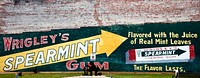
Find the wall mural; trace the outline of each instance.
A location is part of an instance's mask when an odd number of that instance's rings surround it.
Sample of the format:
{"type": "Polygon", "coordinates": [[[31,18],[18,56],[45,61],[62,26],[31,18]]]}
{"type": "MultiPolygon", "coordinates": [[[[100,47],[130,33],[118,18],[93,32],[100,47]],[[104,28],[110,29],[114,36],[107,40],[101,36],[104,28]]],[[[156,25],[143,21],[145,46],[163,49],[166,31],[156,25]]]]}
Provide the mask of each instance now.
{"type": "Polygon", "coordinates": [[[180,72],[184,72],[188,71],[195,72],[200,72],[200,55],[199,51],[200,51],[199,45],[200,41],[199,37],[200,33],[199,28],[200,22],[184,22],[180,23],[176,23],[170,24],[160,23],[137,25],[116,25],[101,27],[84,27],[77,29],[60,29],[42,32],[26,32],[19,34],[0,34],[0,72],[24,71],[32,71],[36,70],[41,71],[81,71],[90,61],[90,54],[96,54],[96,58],[94,64],[99,67],[103,71],[113,71],[136,72],[156,72],[163,71],[168,72],[176,70],[180,70],[180,72]]]}

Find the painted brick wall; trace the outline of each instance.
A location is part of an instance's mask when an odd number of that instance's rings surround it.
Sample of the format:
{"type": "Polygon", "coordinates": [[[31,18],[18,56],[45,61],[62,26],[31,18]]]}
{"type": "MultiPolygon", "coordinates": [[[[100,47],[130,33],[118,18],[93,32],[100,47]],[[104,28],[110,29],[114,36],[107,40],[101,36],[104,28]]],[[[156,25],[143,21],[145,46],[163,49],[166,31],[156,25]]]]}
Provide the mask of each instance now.
{"type": "Polygon", "coordinates": [[[76,28],[88,26],[105,26],[117,24],[133,24],[154,23],[159,22],[166,23],[170,23],[186,21],[200,21],[200,0],[28,0],[31,2],[26,3],[25,0],[20,0],[20,2],[16,3],[12,0],[0,0],[0,34],[13,33],[17,33],[37,31],[48,31],[52,29],[76,28]]]}

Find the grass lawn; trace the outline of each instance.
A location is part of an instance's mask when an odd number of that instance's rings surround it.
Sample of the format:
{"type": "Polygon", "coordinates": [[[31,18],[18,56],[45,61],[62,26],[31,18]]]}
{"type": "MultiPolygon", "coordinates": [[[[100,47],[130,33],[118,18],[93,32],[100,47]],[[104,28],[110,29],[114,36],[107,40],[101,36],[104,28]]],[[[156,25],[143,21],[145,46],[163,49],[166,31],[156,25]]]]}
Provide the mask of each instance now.
{"type": "MultiPolygon", "coordinates": [[[[20,78],[60,78],[67,77],[78,76],[82,75],[79,73],[41,73],[37,74],[23,74],[23,76],[18,77],[20,78]]],[[[163,74],[112,74],[112,78],[171,78],[172,76],[173,75],[163,74]]],[[[13,74],[0,74],[0,78],[15,78],[15,75],[13,74]]],[[[106,75],[107,77],[111,76],[108,74],[103,74],[106,75]]]]}
{"type": "Polygon", "coordinates": [[[171,78],[172,76],[173,75],[163,74],[115,74],[111,77],[114,78],[171,78]]]}

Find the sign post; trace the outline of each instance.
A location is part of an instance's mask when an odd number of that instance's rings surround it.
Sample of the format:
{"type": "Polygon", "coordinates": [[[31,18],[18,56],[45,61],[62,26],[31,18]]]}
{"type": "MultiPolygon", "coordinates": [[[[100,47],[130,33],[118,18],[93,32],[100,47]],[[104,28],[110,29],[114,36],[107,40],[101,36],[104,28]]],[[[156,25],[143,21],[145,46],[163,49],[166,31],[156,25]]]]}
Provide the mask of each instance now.
{"type": "Polygon", "coordinates": [[[96,53],[91,53],[90,57],[90,61],[96,61],[96,53]]]}

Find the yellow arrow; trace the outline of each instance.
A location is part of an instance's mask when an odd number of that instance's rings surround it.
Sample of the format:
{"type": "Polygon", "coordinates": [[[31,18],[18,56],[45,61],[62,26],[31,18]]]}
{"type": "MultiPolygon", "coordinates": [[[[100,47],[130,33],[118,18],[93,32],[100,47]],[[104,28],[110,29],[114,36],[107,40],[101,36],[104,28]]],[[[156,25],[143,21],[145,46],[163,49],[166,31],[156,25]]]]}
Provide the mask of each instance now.
{"type": "Polygon", "coordinates": [[[0,58],[0,72],[11,71],[29,68],[33,67],[46,65],[60,62],[67,61],[69,60],[82,58],[90,56],[91,53],[94,52],[98,55],[99,54],[101,54],[106,53],[107,55],[108,56],[118,48],[127,38],[120,36],[116,34],[101,30],[101,35],[94,36],[87,38],[77,40],[63,43],[58,44],[41,48],[21,52],[5,56],[1,57],[0,58]]]}
{"type": "Polygon", "coordinates": [[[117,47],[121,45],[121,43],[123,43],[127,38],[120,36],[116,34],[111,33],[103,30],[101,30],[101,34],[102,33],[100,37],[101,38],[100,45],[100,50],[97,52],[106,52],[107,56],[108,56],[113,52],[114,52],[116,48],[119,48],[117,47]]]}

